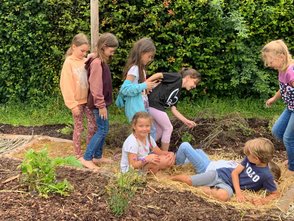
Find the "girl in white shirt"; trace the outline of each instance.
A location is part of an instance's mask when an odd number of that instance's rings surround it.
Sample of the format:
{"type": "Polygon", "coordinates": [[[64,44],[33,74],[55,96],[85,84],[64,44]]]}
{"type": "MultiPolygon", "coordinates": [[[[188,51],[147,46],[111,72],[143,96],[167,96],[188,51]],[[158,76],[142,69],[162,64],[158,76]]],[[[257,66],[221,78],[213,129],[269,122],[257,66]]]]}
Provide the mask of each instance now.
{"type": "Polygon", "coordinates": [[[141,169],[145,171],[150,171],[154,173],[158,172],[160,169],[164,169],[172,166],[175,162],[175,155],[171,152],[163,151],[157,146],[155,141],[150,135],[150,131],[152,123],[152,119],[150,115],[146,112],[137,112],[134,116],[132,120],[132,126],[133,132],[124,142],[122,150],[121,169],[123,173],[128,171],[130,166],[136,169],[141,169]]]}

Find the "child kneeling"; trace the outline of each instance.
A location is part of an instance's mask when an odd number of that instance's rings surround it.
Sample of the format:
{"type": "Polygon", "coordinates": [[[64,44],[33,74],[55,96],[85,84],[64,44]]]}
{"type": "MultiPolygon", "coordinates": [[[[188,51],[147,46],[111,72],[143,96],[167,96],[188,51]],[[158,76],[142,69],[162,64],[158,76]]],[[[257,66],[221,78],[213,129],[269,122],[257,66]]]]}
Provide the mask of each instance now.
{"type": "Polygon", "coordinates": [[[123,145],[122,151],[121,168],[121,172],[127,172],[130,166],[136,169],[141,169],[147,172],[150,171],[154,173],[158,172],[159,170],[168,168],[175,164],[175,158],[174,153],[166,151],[162,151],[156,144],[154,140],[150,135],[150,131],[152,123],[152,118],[148,113],[144,112],[137,112],[134,116],[132,120],[132,126],[133,132],[125,141],[123,145]]]}

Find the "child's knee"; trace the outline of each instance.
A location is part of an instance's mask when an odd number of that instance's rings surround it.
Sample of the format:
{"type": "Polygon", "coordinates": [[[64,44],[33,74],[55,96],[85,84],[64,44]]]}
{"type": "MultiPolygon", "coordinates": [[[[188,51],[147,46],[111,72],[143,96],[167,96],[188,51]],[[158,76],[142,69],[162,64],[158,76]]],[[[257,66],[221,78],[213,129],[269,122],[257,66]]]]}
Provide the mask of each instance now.
{"type": "Polygon", "coordinates": [[[189,142],[185,142],[181,143],[181,145],[179,147],[179,149],[182,149],[183,151],[187,149],[192,147],[189,142]]]}
{"type": "Polygon", "coordinates": [[[227,201],[230,199],[230,195],[229,195],[228,191],[227,191],[223,189],[215,189],[215,195],[218,200],[226,202],[227,201]]]}

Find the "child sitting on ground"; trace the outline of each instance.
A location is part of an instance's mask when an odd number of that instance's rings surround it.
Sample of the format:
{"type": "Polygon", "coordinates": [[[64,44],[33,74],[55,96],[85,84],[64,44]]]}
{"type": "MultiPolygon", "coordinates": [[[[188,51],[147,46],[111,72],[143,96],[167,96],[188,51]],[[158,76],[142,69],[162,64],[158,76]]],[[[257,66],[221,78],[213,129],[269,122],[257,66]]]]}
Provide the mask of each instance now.
{"type": "Polygon", "coordinates": [[[145,171],[150,171],[155,173],[162,169],[170,167],[175,163],[175,157],[172,152],[162,151],[156,144],[154,140],[150,135],[150,131],[152,123],[152,119],[150,115],[146,112],[137,112],[134,116],[132,120],[132,126],[133,132],[125,141],[123,145],[122,153],[121,166],[121,171],[124,173],[128,171],[130,166],[136,169],[142,168],[145,171]]]}
{"type": "Polygon", "coordinates": [[[246,189],[256,191],[263,189],[270,193],[266,197],[253,199],[252,202],[256,205],[261,205],[267,203],[271,200],[277,198],[279,194],[277,190],[277,187],[274,181],[274,177],[270,170],[269,165],[272,161],[274,150],[274,146],[271,141],[265,138],[258,138],[247,141],[245,144],[244,151],[246,156],[240,164],[235,168],[221,168],[214,170],[210,170],[203,173],[191,176],[183,175],[177,175],[170,178],[173,180],[183,182],[189,185],[198,186],[203,186],[202,188],[205,193],[220,201],[228,201],[232,196],[235,191],[238,203],[247,200],[241,190],[245,190],[246,189]]]}

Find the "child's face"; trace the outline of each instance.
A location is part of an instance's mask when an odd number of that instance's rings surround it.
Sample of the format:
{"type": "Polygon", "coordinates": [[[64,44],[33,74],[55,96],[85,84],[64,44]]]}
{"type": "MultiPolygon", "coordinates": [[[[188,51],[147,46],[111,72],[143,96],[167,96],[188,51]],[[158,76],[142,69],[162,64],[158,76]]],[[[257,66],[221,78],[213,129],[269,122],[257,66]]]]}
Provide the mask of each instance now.
{"type": "Polygon", "coordinates": [[[133,129],[137,137],[138,136],[139,138],[143,138],[147,137],[150,132],[151,126],[151,122],[149,118],[139,118],[136,123],[137,124],[133,125],[133,129]]]}
{"type": "Polygon", "coordinates": [[[269,53],[265,54],[265,60],[267,64],[267,66],[276,70],[281,70],[283,68],[285,61],[285,56],[281,54],[282,55],[276,55],[272,53],[269,53]]]}
{"type": "Polygon", "coordinates": [[[113,56],[116,50],[116,48],[114,47],[104,47],[104,53],[107,58],[109,58],[113,56]]]}
{"type": "Polygon", "coordinates": [[[154,56],[154,52],[145,52],[147,53],[143,53],[141,56],[141,61],[143,65],[147,65],[148,64],[153,60],[154,56]]]}
{"type": "Polygon", "coordinates": [[[72,55],[77,58],[79,59],[83,59],[86,55],[89,50],[89,46],[88,44],[84,44],[79,46],[73,45],[72,48],[72,55]]]}
{"type": "Polygon", "coordinates": [[[190,76],[186,76],[186,79],[184,85],[183,85],[185,89],[189,91],[190,90],[196,88],[196,87],[200,81],[198,78],[193,78],[190,76]]]}

